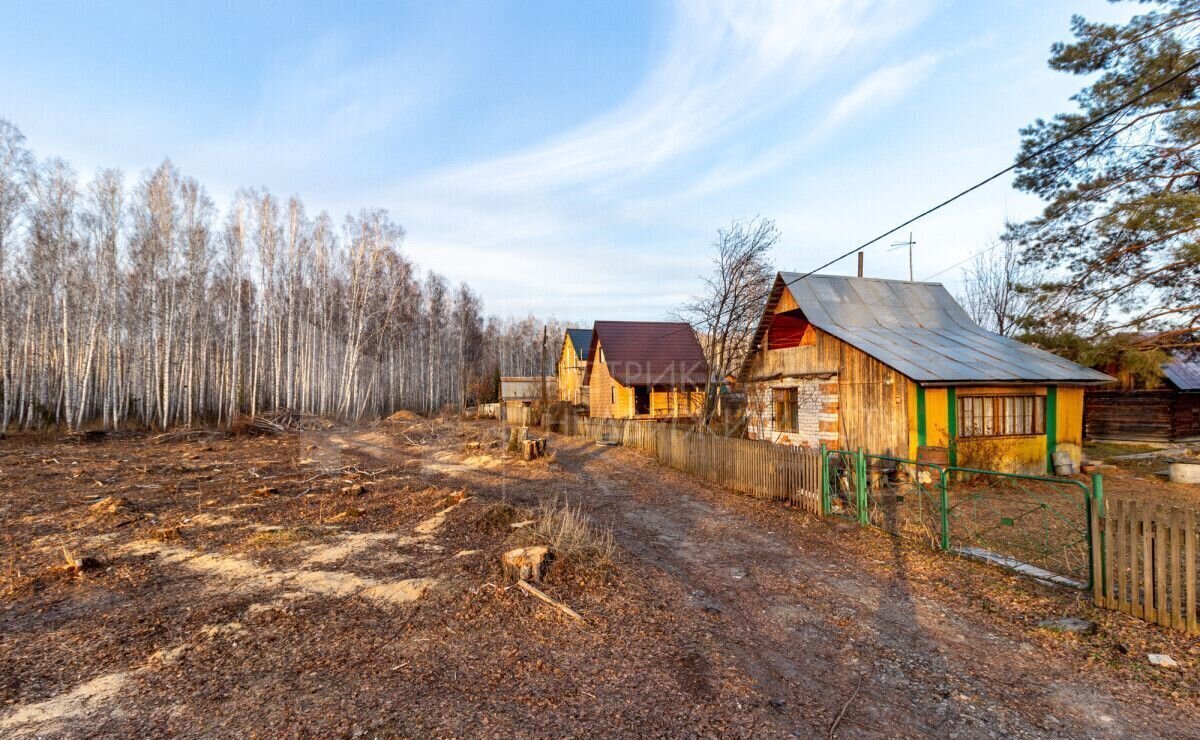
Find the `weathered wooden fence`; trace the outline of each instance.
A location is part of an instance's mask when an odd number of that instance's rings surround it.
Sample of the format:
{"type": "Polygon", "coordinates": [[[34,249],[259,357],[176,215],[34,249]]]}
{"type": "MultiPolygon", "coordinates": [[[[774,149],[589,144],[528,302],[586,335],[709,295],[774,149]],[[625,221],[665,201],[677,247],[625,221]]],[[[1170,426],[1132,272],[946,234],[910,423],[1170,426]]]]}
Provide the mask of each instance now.
{"type": "Polygon", "coordinates": [[[661,463],[731,489],[760,498],[782,500],[815,514],[821,514],[821,457],[818,450],[745,439],[725,437],[662,426],[657,430],[657,457],[661,463]]]}
{"type": "Polygon", "coordinates": [[[622,445],[654,453],[657,448],[657,430],[666,426],[652,422],[636,420],[618,419],[580,418],[576,419],[577,433],[598,442],[622,445]]]}
{"type": "MultiPolygon", "coordinates": [[[[573,422],[573,432],[601,443],[616,444],[654,453],[660,463],[736,491],[757,497],[785,501],[816,514],[821,514],[821,460],[818,450],[722,436],[673,427],[667,424],[636,420],[579,418],[573,422]]],[[[562,425],[556,432],[573,433],[562,425]]]]}
{"type": "Polygon", "coordinates": [[[530,426],[535,423],[536,418],[532,408],[527,406],[509,406],[501,404],[499,410],[500,417],[503,422],[512,426],[530,426]]]}
{"type": "Polygon", "coordinates": [[[1117,497],[1106,497],[1102,512],[1098,506],[1093,512],[1092,536],[1100,541],[1093,545],[1094,597],[1097,605],[1126,613],[1153,623],[1195,634],[1199,633],[1197,605],[1197,514],[1195,509],[1117,497]]]}

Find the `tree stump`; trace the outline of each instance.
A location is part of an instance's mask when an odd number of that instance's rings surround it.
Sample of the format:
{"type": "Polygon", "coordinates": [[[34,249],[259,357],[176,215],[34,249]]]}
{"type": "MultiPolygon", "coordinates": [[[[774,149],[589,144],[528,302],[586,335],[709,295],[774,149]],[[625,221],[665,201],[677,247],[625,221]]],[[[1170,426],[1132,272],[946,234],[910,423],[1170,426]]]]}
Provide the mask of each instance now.
{"type": "Polygon", "coordinates": [[[523,451],[523,445],[528,436],[528,427],[513,427],[510,431],[508,447],[508,451],[514,455],[523,451]]]}
{"type": "Polygon", "coordinates": [[[515,580],[524,580],[534,582],[540,582],[555,556],[552,550],[545,546],[532,546],[513,549],[504,553],[501,559],[506,575],[515,580]]]}
{"type": "Polygon", "coordinates": [[[546,438],[534,438],[532,439],[526,439],[523,443],[523,460],[530,461],[543,456],[546,448],[546,438]]]}

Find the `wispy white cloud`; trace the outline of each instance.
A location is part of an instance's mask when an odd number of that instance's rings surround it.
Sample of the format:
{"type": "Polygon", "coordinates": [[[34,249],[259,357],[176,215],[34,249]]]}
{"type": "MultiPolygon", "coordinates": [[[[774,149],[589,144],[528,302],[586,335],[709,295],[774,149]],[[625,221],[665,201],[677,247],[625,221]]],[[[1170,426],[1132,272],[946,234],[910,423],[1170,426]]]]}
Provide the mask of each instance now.
{"type": "Polygon", "coordinates": [[[641,224],[660,223],[682,205],[697,203],[786,165],[810,142],[867,110],[889,104],[922,79],[937,60],[933,54],[864,71],[851,91],[831,101],[815,96],[808,123],[781,140],[760,138],[754,128],[791,110],[830,76],[850,77],[888,43],[922,20],[927,9],[921,4],[896,0],[849,0],[816,3],[767,0],[756,2],[681,0],[673,7],[672,22],[655,45],[661,50],[645,79],[629,97],[607,112],[532,147],[490,159],[457,165],[397,184],[392,200],[404,203],[411,247],[420,261],[482,275],[470,277],[488,295],[534,292],[548,304],[579,303],[589,286],[605,280],[604,265],[617,265],[610,287],[634,273],[658,281],[658,306],[667,294],[682,291],[703,266],[704,255],[686,254],[668,267],[654,262],[629,232],[641,224]],[[624,232],[625,244],[614,244],[615,232],[624,232]],[[584,274],[575,269],[581,259],[590,267],[584,274]]]}
{"type": "Polygon", "coordinates": [[[715,143],[792,100],[830,68],[836,66],[848,49],[861,47],[901,32],[921,16],[912,3],[851,1],[814,3],[771,0],[748,2],[686,0],[675,5],[674,22],[662,41],[662,56],[640,87],[616,109],[533,148],[495,159],[455,168],[441,174],[433,183],[476,191],[506,192],[625,181],[653,173],[657,169],[715,143]]]}

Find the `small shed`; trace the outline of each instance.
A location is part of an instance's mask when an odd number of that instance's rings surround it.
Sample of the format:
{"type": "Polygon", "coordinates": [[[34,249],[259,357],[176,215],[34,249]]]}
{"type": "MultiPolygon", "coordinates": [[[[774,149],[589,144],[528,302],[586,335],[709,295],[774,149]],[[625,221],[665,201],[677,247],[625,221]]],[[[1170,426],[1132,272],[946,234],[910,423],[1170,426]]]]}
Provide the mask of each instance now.
{"type": "Polygon", "coordinates": [[[674,419],[698,416],[702,411],[704,391],[708,375],[708,366],[693,327],[683,322],[617,321],[596,321],[593,326],[585,384],[589,386],[589,413],[594,418],[674,419]]]}
{"type": "Polygon", "coordinates": [[[1148,389],[1107,389],[1089,390],[1086,396],[1085,417],[1085,431],[1087,438],[1096,440],[1165,443],[1186,443],[1200,441],[1200,353],[1178,353],[1162,367],[1163,387],[1148,389]]]}
{"type": "MultiPolygon", "coordinates": [[[[515,420],[523,424],[529,423],[529,413],[534,403],[542,399],[542,376],[510,376],[500,378],[500,410],[502,419],[510,421],[515,420]]],[[[544,378],[546,386],[546,398],[552,401],[557,399],[557,379],[553,376],[548,376],[544,378]]]]}
{"type": "Polygon", "coordinates": [[[746,393],[749,435],[756,438],[797,445],[837,447],[911,459],[925,453],[961,466],[1039,473],[1049,470],[1054,451],[1066,450],[1077,463],[1082,450],[1083,387],[1112,381],[1109,376],[977,326],[941,284],[837,276],[778,273],[747,357],[739,374],[739,388],[746,393]]]}
{"type": "Polygon", "coordinates": [[[592,329],[568,328],[565,332],[561,354],[557,365],[558,399],[576,405],[587,406],[589,402],[588,385],[584,383],[592,335],[592,329]]]}

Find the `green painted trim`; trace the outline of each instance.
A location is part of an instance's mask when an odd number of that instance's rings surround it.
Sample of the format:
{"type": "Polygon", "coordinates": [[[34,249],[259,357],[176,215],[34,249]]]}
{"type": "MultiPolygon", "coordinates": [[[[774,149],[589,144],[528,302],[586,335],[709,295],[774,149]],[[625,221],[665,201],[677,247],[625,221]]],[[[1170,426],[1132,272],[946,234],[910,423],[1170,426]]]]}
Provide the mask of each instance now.
{"type": "Polygon", "coordinates": [[[1056,450],[1057,424],[1057,386],[1051,385],[1047,387],[1045,421],[1045,432],[1047,452],[1047,472],[1052,475],[1055,473],[1053,457],[1056,450]]]}
{"type": "Polygon", "coordinates": [[[926,409],[925,388],[917,384],[916,389],[917,440],[919,446],[927,446],[927,430],[926,409]]]}
{"type": "Polygon", "coordinates": [[[957,406],[956,389],[948,386],[947,391],[948,456],[950,467],[957,467],[957,406]]]}

